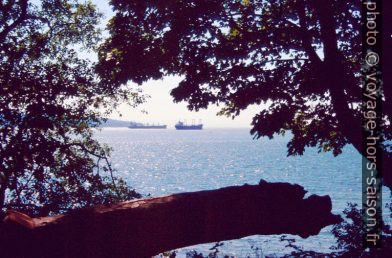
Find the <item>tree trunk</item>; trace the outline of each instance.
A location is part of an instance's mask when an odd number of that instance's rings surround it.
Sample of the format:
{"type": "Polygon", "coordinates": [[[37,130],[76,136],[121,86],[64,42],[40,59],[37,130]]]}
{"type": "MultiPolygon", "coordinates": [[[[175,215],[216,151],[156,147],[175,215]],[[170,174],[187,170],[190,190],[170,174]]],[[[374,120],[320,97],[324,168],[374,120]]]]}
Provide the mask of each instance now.
{"type": "MultiPolygon", "coordinates": [[[[390,47],[392,44],[392,15],[389,13],[392,9],[392,1],[382,1],[382,10],[383,14],[382,19],[382,43],[383,47],[382,52],[382,65],[383,73],[382,71],[383,83],[383,91],[385,98],[382,108],[383,115],[387,115],[391,121],[392,119],[392,75],[391,71],[392,63],[392,48],[390,47]]],[[[392,153],[385,151],[384,150],[382,158],[383,174],[384,184],[388,186],[392,191],[392,175],[391,171],[392,165],[392,153]]],[[[390,137],[392,133],[392,129],[390,125],[385,133],[390,137]]]]}
{"type": "Polygon", "coordinates": [[[99,206],[87,209],[75,210],[68,214],[33,219],[21,213],[9,211],[0,228],[1,253],[3,257],[131,257],[139,258],[150,257],[165,251],[192,245],[240,238],[251,235],[294,234],[305,238],[311,235],[316,235],[324,227],[341,221],[340,217],[331,213],[331,199],[327,196],[318,196],[314,195],[304,198],[306,192],[301,186],[284,183],[268,183],[262,180],[259,185],[234,186],[215,190],[176,194],[121,203],[108,206],[99,206]]]}
{"type": "MultiPolygon", "coordinates": [[[[362,117],[355,114],[355,112],[348,107],[349,102],[344,89],[354,81],[350,76],[352,76],[345,71],[345,67],[342,62],[343,60],[338,48],[338,42],[336,32],[336,25],[333,14],[333,1],[328,1],[321,5],[319,2],[314,5],[320,18],[321,33],[324,40],[324,56],[325,76],[324,81],[329,85],[329,89],[331,96],[331,101],[339,123],[339,128],[352,145],[356,148],[359,153],[363,156],[362,147],[362,117]]],[[[382,166],[383,184],[392,190],[392,175],[389,171],[392,165],[392,154],[385,149],[382,149],[382,166]]],[[[386,107],[391,106],[392,100],[392,93],[387,84],[384,88],[384,93],[387,101],[382,104],[386,107]]],[[[390,75],[385,72],[385,65],[383,74],[386,79],[386,82],[390,82],[390,75]]],[[[390,110],[383,111],[384,116],[386,114],[390,115],[390,110]]],[[[358,95],[362,95],[362,91],[358,87],[358,95]]],[[[386,62],[390,62],[388,58],[384,58],[386,62]]],[[[389,49],[383,51],[390,53],[389,49]]],[[[384,11],[388,9],[383,8],[384,11]]]]}
{"type": "MultiPolygon", "coordinates": [[[[6,179],[2,178],[0,178],[1,181],[2,179],[2,182],[0,182],[0,214],[2,213],[5,203],[5,192],[7,188],[7,183],[8,183],[6,179]]],[[[1,177],[2,177],[1,173],[0,176],[1,177]]]]}

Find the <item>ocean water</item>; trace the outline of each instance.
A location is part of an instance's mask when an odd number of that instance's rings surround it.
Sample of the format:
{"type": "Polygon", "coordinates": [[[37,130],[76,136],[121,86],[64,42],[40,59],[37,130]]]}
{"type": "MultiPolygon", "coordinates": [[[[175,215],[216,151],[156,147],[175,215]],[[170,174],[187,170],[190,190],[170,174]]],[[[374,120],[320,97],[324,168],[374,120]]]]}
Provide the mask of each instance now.
{"type": "MultiPolygon", "coordinates": [[[[156,196],[173,193],[221,188],[227,186],[249,184],[256,184],[262,179],[272,182],[287,182],[302,185],[309,194],[327,195],[331,196],[334,213],[341,214],[349,202],[361,204],[361,157],[352,146],[347,146],[342,155],[335,157],[330,153],[320,153],[314,148],[308,148],[303,156],[287,157],[287,144],[289,137],[278,136],[271,140],[267,138],[254,140],[247,129],[207,129],[199,131],[177,131],[172,129],[162,130],[150,130],[121,128],[112,129],[106,128],[96,134],[95,138],[113,148],[111,160],[118,176],[122,177],[139,192],[146,195],[156,196]]],[[[232,241],[227,241],[219,248],[221,255],[232,255],[238,257],[254,257],[258,254],[279,255],[289,253],[293,250],[284,246],[288,243],[280,241],[281,235],[272,236],[254,236],[232,241]]],[[[295,239],[298,245],[302,246],[306,249],[328,252],[330,247],[335,244],[335,239],[330,232],[331,226],[323,229],[319,235],[305,239],[295,236],[287,236],[295,239]]],[[[186,252],[194,249],[200,252],[208,253],[215,243],[207,244],[184,248],[178,251],[178,257],[184,257],[186,252]]],[[[389,194],[384,188],[384,204],[389,200],[389,194]]],[[[388,210],[384,209],[384,217],[389,217],[388,210]]]]}

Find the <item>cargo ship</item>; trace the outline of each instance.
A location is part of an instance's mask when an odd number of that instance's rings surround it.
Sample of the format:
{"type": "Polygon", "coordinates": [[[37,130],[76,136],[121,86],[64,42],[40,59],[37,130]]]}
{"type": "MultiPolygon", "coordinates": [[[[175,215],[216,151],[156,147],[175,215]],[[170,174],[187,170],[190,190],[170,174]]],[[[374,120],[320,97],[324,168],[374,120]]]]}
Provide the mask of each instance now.
{"type": "Polygon", "coordinates": [[[160,124],[156,125],[155,124],[149,125],[147,122],[147,124],[132,122],[130,122],[130,126],[129,124],[128,128],[133,129],[166,129],[167,127],[167,125],[158,125],[160,124]]]}
{"type": "Polygon", "coordinates": [[[186,123],[179,121],[176,125],[175,123],[175,128],[178,130],[202,130],[203,126],[203,125],[200,121],[199,124],[197,124],[187,125],[186,123]]]}

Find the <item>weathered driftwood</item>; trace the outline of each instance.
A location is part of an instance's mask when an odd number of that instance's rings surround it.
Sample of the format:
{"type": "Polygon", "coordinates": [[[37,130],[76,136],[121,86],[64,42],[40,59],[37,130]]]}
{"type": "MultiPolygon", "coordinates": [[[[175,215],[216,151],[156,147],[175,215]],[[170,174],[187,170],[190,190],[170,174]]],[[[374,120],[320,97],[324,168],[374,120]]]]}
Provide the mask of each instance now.
{"type": "Polygon", "coordinates": [[[340,222],[340,217],[331,213],[331,199],[327,196],[310,196],[304,199],[305,191],[301,186],[284,183],[268,183],[263,181],[258,185],[249,185],[229,187],[216,190],[176,194],[127,202],[108,206],[99,206],[88,209],[77,210],[65,215],[39,218],[31,218],[18,212],[8,212],[0,228],[1,257],[133,257],[138,258],[151,256],[161,252],[191,245],[239,238],[251,235],[293,234],[305,237],[318,234],[322,227],[340,222]]]}

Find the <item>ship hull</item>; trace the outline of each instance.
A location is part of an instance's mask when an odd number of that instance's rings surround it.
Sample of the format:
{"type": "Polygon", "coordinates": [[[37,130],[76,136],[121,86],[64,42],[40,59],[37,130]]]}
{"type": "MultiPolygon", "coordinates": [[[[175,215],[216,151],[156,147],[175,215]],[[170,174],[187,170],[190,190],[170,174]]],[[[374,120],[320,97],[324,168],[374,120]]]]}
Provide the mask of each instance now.
{"type": "Polygon", "coordinates": [[[165,125],[161,125],[163,126],[130,126],[127,128],[132,129],[165,129],[168,127],[165,125]]]}
{"type": "Polygon", "coordinates": [[[188,125],[190,126],[186,125],[175,125],[175,128],[178,130],[202,130],[203,126],[204,125],[188,125]]]}

